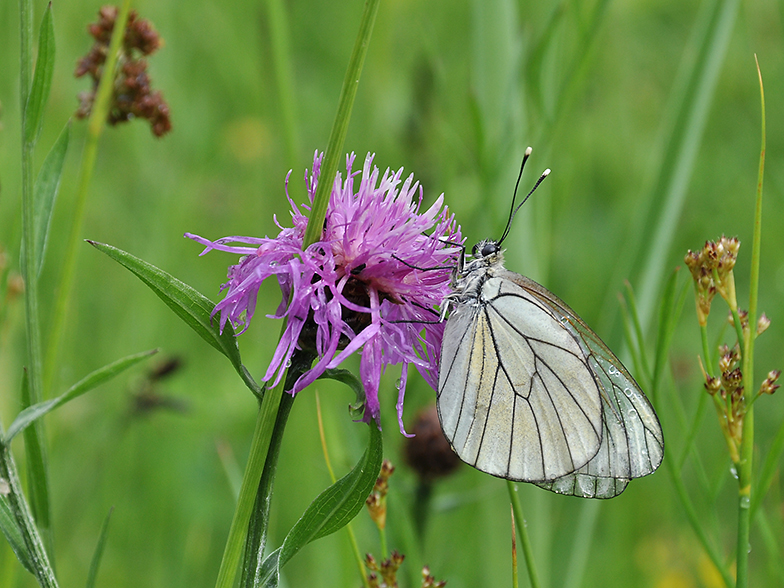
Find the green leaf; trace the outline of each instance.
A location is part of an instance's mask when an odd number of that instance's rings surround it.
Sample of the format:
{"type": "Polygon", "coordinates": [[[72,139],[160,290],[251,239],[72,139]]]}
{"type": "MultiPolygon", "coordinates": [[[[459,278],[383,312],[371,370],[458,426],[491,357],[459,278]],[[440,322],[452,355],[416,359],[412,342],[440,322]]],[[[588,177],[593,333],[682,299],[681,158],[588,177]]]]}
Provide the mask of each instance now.
{"type": "Polygon", "coordinates": [[[37,139],[42,125],[44,108],[49,96],[51,88],[55,57],[55,43],[51,1],[45,11],[42,21],[39,35],[38,54],[31,89],[25,109],[26,115],[24,119],[25,123],[24,138],[26,143],[34,143],[37,139]]]}
{"type": "Polygon", "coordinates": [[[314,540],[335,532],[352,520],[361,510],[375,483],[381,467],[383,452],[381,431],[372,421],[369,426],[370,433],[368,446],[362,457],[353,470],[319,495],[311,504],[286,537],[281,547],[267,557],[262,565],[262,570],[254,586],[273,588],[278,586],[280,569],[303,547],[314,540]]]}
{"type": "Polygon", "coordinates": [[[47,238],[53,209],[57,194],[59,189],[63,166],[69,143],[70,133],[70,121],[69,121],[48,154],[42,166],[34,186],[34,258],[36,269],[39,276],[43,265],[47,238]]]}
{"type": "Polygon", "coordinates": [[[117,248],[109,245],[88,240],[89,243],[128,269],[140,279],[190,327],[208,343],[227,357],[248,387],[259,397],[264,393],[242,364],[239,350],[232,326],[228,321],[221,333],[218,321],[213,321],[211,317],[215,304],[192,287],[180,281],[161,269],[117,248]]]}
{"type": "Polygon", "coordinates": [[[23,534],[14,516],[7,497],[8,493],[3,490],[8,486],[8,481],[0,477],[0,528],[8,541],[11,548],[22,565],[30,572],[34,574],[34,569],[31,561],[30,554],[25,544],[23,534]]]}
{"type": "Polygon", "coordinates": [[[104,549],[108,532],[108,527],[114,506],[109,511],[104,521],[99,538],[90,566],[86,583],[86,588],[94,588],[98,569],[104,549]]]}
{"type": "Polygon", "coordinates": [[[30,406],[21,411],[9,428],[4,442],[8,445],[15,435],[22,431],[39,418],[58,407],[106,382],[130,367],[156,353],[157,348],[125,357],[94,371],[73,386],[59,397],[30,406]]]}

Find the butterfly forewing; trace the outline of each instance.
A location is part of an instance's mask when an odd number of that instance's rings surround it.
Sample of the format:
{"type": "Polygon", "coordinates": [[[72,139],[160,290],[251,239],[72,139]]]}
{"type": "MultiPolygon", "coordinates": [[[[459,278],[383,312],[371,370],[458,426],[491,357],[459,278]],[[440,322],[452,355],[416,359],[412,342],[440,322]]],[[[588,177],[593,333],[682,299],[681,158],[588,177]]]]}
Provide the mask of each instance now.
{"type": "Polygon", "coordinates": [[[445,329],[439,379],[438,408],[444,433],[461,459],[487,473],[519,481],[555,480],[584,467],[598,452],[602,441],[603,405],[600,385],[588,364],[581,340],[560,323],[560,316],[514,280],[499,277],[486,280],[475,303],[460,304],[450,317],[445,329]]]}

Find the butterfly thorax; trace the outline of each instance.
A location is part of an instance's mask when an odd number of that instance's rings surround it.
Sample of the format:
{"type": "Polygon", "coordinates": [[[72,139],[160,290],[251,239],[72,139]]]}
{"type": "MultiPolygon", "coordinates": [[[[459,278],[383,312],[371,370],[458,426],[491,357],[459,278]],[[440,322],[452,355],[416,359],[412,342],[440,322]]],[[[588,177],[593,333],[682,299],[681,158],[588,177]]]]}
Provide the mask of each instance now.
{"type": "Polygon", "coordinates": [[[449,307],[460,304],[478,305],[482,303],[481,298],[481,289],[485,282],[494,275],[496,271],[505,269],[503,265],[503,252],[498,242],[491,240],[483,240],[475,245],[469,259],[463,262],[462,267],[457,270],[452,292],[444,301],[444,315],[449,307]]]}

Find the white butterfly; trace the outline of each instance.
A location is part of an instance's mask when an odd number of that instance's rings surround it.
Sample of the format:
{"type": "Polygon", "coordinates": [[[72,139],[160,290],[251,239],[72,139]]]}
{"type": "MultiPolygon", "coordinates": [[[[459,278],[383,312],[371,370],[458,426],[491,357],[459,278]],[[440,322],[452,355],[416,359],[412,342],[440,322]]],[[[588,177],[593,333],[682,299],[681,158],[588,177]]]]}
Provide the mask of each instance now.
{"type": "Polygon", "coordinates": [[[509,229],[509,223],[500,241],[483,240],[474,247],[471,260],[458,271],[454,293],[444,302],[451,310],[444,332],[438,385],[437,404],[442,430],[460,459],[484,472],[510,480],[530,482],[554,492],[590,498],[610,498],[622,493],[630,479],[645,476],[655,471],[662,461],[664,446],[662,429],[651,404],[627,370],[603,342],[567,305],[538,283],[504,268],[501,244],[509,229]]]}

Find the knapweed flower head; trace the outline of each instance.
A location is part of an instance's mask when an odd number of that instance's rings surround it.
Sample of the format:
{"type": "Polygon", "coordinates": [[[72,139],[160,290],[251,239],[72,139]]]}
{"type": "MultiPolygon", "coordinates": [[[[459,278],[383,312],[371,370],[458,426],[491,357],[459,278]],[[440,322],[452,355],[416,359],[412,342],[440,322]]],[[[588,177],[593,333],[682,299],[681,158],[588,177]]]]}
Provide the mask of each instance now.
{"type": "MultiPolygon", "coordinates": [[[[254,315],[260,284],[269,277],[276,276],[283,297],[273,318],[287,318],[287,325],[262,381],[277,385],[296,352],[303,350],[317,354],[316,364],[299,377],[290,392],[296,394],[329,369],[335,368],[352,354],[361,350],[360,377],[366,393],[364,420],[379,418],[378,390],[381,375],[387,365],[402,364],[397,407],[402,432],[402,404],[410,364],[414,365],[435,389],[443,328],[436,310],[451,289],[451,268],[456,265],[462,240],[459,228],[443,203],[443,193],[426,211],[421,211],[423,192],[411,174],[403,181],[403,170],[381,172],[372,165],[374,156],[369,153],[360,172],[353,170],[355,155],[347,156],[347,173],[344,181],[339,172],[334,180],[321,239],[304,249],[302,244],[311,206],[295,204],[286,192],[291,206],[292,227],[281,226],[277,237],[226,237],[213,242],[192,234],[185,235],[206,246],[202,255],[214,249],[244,256],[228,270],[228,281],[220,287],[227,294],[215,307],[214,314],[220,313],[221,330],[228,320],[243,333],[254,315]]],[[[311,205],[315,196],[323,154],[315,153],[312,175],[304,174],[311,205]]]]}

